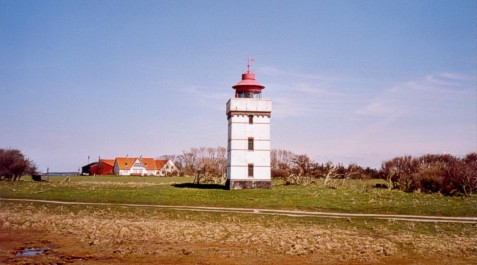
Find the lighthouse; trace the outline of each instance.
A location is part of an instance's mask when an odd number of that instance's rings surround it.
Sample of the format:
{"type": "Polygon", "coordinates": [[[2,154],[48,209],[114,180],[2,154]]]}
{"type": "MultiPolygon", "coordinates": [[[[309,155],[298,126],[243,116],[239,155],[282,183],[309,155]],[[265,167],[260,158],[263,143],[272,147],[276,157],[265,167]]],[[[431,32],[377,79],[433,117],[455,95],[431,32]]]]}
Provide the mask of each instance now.
{"type": "Polygon", "coordinates": [[[256,81],[255,74],[250,71],[250,59],[248,59],[247,72],[242,74],[242,80],[232,87],[235,91],[235,97],[230,99],[226,105],[226,113],[228,121],[227,175],[226,187],[229,189],[271,188],[270,147],[270,122],[272,106],[272,100],[262,98],[262,91],[265,87],[256,81]]]}

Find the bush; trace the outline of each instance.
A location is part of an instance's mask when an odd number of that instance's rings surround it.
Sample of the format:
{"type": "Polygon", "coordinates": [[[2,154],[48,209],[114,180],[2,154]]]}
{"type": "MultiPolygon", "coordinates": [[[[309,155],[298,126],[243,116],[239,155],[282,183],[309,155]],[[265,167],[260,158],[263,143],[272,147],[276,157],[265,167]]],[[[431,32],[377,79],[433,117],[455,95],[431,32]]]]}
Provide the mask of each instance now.
{"type": "Polygon", "coordinates": [[[406,192],[411,192],[420,191],[430,193],[434,193],[439,192],[447,195],[462,194],[466,196],[471,196],[473,192],[477,192],[477,153],[472,153],[461,159],[450,155],[440,155],[430,154],[415,158],[409,156],[401,157],[397,157],[389,161],[383,162],[380,173],[381,177],[389,182],[390,188],[399,189],[406,192]]]}
{"type": "Polygon", "coordinates": [[[442,190],[443,186],[443,178],[441,177],[429,176],[425,176],[421,178],[420,178],[418,182],[417,183],[419,184],[419,188],[422,192],[429,193],[434,193],[439,192],[442,190]]]}
{"type": "Polygon", "coordinates": [[[15,181],[20,179],[24,175],[31,175],[36,174],[37,169],[35,164],[21,153],[21,151],[14,149],[0,149],[0,180],[6,180],[15,181]]]}
{"type": "Polygon", "coordinates": [[[284,169],[272,169],[271,171],[271,175],[272,179],[280,179],[285,180],[287,179],[289,175],[289,171],[284,169]]]}

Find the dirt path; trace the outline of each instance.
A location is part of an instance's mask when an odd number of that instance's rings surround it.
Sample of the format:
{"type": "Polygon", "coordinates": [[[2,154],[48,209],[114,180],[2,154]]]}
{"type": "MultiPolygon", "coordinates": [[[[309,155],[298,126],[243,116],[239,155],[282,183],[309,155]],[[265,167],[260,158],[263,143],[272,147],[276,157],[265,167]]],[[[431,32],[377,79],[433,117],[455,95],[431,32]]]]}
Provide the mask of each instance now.
{"type": "Polygon", "coordinates": [[[321,212],[317,211],[278,210],[264,209],[233,208],[223,207],[181,206],[154,205],[136,204],[127,204],[105,203],[75,202],[54,201],[50,200],[17,199],[16,199],[0,198],[0,201],[10,201],[33,202],[64,205],[79,205],[114,206],[137,207],[163,208],[170,209],[188,211],[216,212],[231,213],[258,214],[297,217],[310,217],[335,218],[364,218],[379,219],[397,221],[425,222],[442,223],[462,223],[477,224],[477,217],[457,217],[435,216],[411,215],[383,214],[344,213],[321,212]]]}

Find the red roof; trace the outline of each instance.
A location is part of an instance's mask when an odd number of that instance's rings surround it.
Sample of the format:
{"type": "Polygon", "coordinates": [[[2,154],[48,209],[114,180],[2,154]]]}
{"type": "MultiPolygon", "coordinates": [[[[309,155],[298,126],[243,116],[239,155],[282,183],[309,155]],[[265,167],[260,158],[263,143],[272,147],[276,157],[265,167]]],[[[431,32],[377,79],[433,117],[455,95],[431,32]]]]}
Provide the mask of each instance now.
{"type": "Polygon", "coordinates": [[[99,160],[100,164],[102,162],[106,164],[114,167],[115,161],[114,159],[101,159],[99,160]]]}
{"type": "Polygon", "coordinates": [[[169,160],[156,160],[155,162],[156,164],[156,168],[159,170],[163,168],[164,166],[168,161],[169,160]]]}
{"type": "Polygon", "coordinates": [[[145,169],[150,170],[155,170],[157,169],[155,161],[153,158],[141,158],[139,159],[143,165],[145,169]]]}
{"type": "Polygon", "coordinates": [[[156,170],[157,168],[154,158],[145,158],[139,157],[141,158],[131,157],[120,157],[116,158],[116,160],[117,165],[118,163],[118,168],[121,170],[129,170],[138,159],[146,170],[156,170]]]}
{"type": "Polygon", "coordinates": [[[128,170],[132,167],[133,163],[137,160],[137,158],[119,157],[117,157],[116,160],[115,160],[118,166],[119,170],[128,170]]]}
{"type": "Polygon", "coordinates": [[[239,92],[240,91],[260,91],[266,87],[262,85],[255,80],[255,74],[251,73],[252,72],[248,72],[243,74],[242,75],[242,79],[240,82],[233,86],[234,89],[239,92]]]}

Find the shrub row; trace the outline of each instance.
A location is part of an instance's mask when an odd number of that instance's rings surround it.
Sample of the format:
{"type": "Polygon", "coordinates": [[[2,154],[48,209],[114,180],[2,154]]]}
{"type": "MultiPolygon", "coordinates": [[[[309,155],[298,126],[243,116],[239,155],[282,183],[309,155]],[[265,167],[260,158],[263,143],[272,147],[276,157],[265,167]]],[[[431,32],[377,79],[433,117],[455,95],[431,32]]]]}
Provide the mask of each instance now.
{"type": "Polygon", "coordinates": [[[391,189],[398,189],[407,192],[415,192],[438,193],[449,195],[461,194],[466,196],[470,196],[477,191],[477,153],[471,153],[462,158],[460,158],[447,154],[442,155],[436,154],[429,154],[418,157],[407,156],[397,157],[382,163],[380,170],[369,168],[364,168],[356,164],[352,164],[346,167],[340,164],[334,166],[331,162],[323,163],[318,163],[313,161],[306,155],[297,155],[289,151],[281,150],[272,150],[272,178],[283,180],[287,185],[300,184],[308,184],[314,182],[314,179],[324,178],[325,182],[331,179],[383,179],[388,181],[388,187],[391,189]]]}
{"type": "Polygon", "coordinates": [[[462,158],[455,157],[451,155],[440,155],[430,154],[417,157],[407,156],[397,157],[382,164],[380,172],[381,178],[386,179],[389,183],[390,187],[408,192],[415,192],[417,191],[430,193],[439,192],[447,195],[460,194],[468,196],[477,191],[477,153],[471,153],[462,158]]]}

